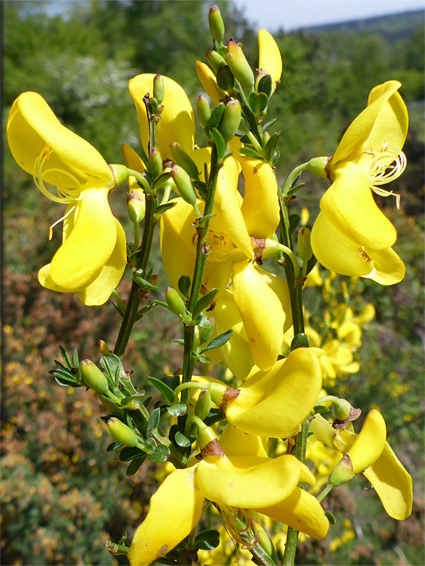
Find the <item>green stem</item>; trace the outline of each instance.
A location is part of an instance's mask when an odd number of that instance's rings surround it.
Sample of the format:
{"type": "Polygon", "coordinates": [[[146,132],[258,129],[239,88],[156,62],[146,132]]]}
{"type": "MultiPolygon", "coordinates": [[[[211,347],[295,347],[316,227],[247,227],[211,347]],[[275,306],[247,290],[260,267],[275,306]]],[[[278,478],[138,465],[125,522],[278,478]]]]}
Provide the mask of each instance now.
{"type": "Polygon", "coordinates": [[[262,149],[263,134],[262,130],[257,121],[249,105],[246,97],[242,87],[239,82],[235,80],[236,91],[241,104],[241,108],[250,130],[254,135],[259,145],[262,149]]]}
{"type": "Polygon", "coordinates": [[[331,492],[334,487],[334,485],[330,483],[322,490],[322,491],[317,498],[317,501],[320,502],[331,492]]]}
{"type": "Polygon", "coordinates": [[[283,197],[286,197],[292,187],[292,185],[299,174],[306,170],[309,164],[310,163],[306,162],[296,167],[288,176],[285,180],[283,184],[282,191],[283,197]]]}
{"type": "MultiPolygon", "coordinates": [[[[117,356],[122,356],[127,346],[130,335],[138,314],[138,308],[142,297],[140,291],[138,284],[133,280],[128,301],[121,324],[114,351],[117,356]]],[[[141,269],[145,271],[147,266],[152,244],[155,226],[157,222],[154,217],[156,206],[156,198],[151,195],[146,195],[146,213],[144,223],[144,227],[140,254],[136,261],[136,268],[141,269]]]]}
{"type": "Polygon", "coordinates": [[[277,566],[275,562],[261,545],[262,544],[258,543],[254,546],[249,548],[250,553],[251,553],[255,560],[255,564],[262,566],[277,566]]]}

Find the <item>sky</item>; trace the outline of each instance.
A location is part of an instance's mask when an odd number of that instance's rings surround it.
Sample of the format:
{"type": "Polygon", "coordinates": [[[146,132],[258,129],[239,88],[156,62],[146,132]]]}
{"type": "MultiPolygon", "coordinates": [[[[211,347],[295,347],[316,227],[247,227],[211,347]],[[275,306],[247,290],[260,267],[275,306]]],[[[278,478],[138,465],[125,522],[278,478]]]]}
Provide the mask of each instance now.
{"type": "Polygon", "coordinates": [[[288,31],[303,27],[361,19],[410,11],[425,9],[425,0],[233,0],[236,5],[243,10],[246,18],[253,24],[257,24],[258,28],[264,28],[273,33],[282,27],[283,31],[288,31]]]}

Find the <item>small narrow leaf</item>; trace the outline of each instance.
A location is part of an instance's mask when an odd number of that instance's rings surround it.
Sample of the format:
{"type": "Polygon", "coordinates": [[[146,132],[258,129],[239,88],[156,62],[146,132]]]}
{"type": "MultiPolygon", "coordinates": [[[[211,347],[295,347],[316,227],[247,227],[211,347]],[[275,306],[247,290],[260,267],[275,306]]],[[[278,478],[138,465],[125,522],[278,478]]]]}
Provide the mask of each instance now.
{"type": "Polygon", "coordinates": [[[210,350],[216,349],[224,345],[231,337],[233,333],[233,330],[227,330],[229,331],[223,333],[215,338],[209,343],[207,347],[202,350],[201,353],[202,354],[210,350]]]}
{"type": "Polygon", "coordinates": [[[179,404],[181,403],[170,406],[167,409],[170,415],[176,417],[182,416],[187,413],[186,412],[187,408],[185,404],[179,404]]]}
{"type": "Polygon", "coordinates": [[[192,314],[194,319],[204,310],[209,306],[214,299],[218,292],[218,288],[214,288],[201,297],[194,306],[192,314]]]}
{"type": "Polygon", "coordinates": [[[152,433],[152,431],[156,429],[158,426],[160,419],[160,409],[156,408],[152,413],[149,418],[147,425],[147,438],[151,437],[152,433]]]}
{"type": "Polygon", "coordinates": [[[181,276],[178,282],[178,287],[180,292],[187,298],[189,298],[190,289],[191,285],[191,280],[189,276],[185,275],[181,276]]]}
{"type": "Polygon", "coordinates": [[[161,393],[164,398],[168,403],[172,403],[174,400],[174,391],[164,383],[158,379],[153,377],[147,377],[147,378],[161,393]]]}
{"type": "Polygon", "coordinates": [[[130,464],[127,468],[126,471],[126,475],[129,476],[134,475],[138,470],[143,463],[147,456],[148,455],[144,455],[143,457],[135,459],[132,460],[130,464]]]}
{"type": "Polygon", "coordinates": [[[116,450],[122,446],[120,443],[115,441],[108,445],[106,451],[109,452],[116,450]]]}
{"type": "Polygon", "coordinates": [[[69,357],[67,353],[62,345],[60,345],[59,348],[61,352],[63,359],[65,362],[68,368],[71,369],[72,367],[69,357]]]}
{"type": "Polygon", "coordinates": [[[119,456],[119,460],[122,461],[128,461],[132,460],[136,458],[142,458],[146,454],[139,449],[140,448],[134,447],[129,447],[125,446],[121,451],[119,456]]]}
{"type": "Polygon", "coordinates": [[[224,156],[226,152],[226,144],[222,135],[219,131],[218,129],[214,128],[211,133],[214,142],[216,147],[218,159],[221,160],[224,156]]]}
{"type": "Polygon", "coordinates": [[[150,460],[155,463],[162,463],[166,461],[168,459],[170,452],[167,446],[162,445],[158,445],[155,449],[153,453],[150,457],[150,460]]]}
{"type": "Polygon", "coordinates": [[[189,436],[189,437],[178,431],[175,436],[175,441],[179,446],[184,447],[189,447],[194,442],[196,438],[193,436],[189,436]]]}
{"type": "Polygon", "coordinates": [[[242,147],[244,148],[240,148],[239,152],[249,157],[253,157],[255,158],[262,159],[262,156],[255,150],[249,147],[242,147]]]}
{"type": "Polygon", "coordinates": [[[211,530],[202,531],[196,536],[195,540],[195,544],[197,549],[206,550],[213,550],[219,545],[220,541],[220,533],[216,530],[211,530]]]}

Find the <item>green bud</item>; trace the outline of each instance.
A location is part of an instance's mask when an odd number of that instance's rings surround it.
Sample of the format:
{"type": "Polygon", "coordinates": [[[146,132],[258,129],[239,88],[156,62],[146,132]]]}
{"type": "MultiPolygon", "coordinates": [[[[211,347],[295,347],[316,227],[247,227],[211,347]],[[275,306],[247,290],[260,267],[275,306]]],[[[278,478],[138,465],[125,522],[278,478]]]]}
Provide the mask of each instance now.
{"type": "Polygon", "coordinates": [[[206,126],[211,115],[211,109],[208,100],[203,95],[199,95],[197,98],[196,106],[198,119],[204,128],[206,126]]]}
{"type": "Polygon", "coordinates": [[[223,40],[225,31],[224,24],[219,8],[214,4],[209,11],[209,18],[208,16],[210,33],[214,40],[221,44],[223,40]]]}
{"type": "Polygon", "coordinates": [[[128,177],[128,170],[126,166],[121,164],[110,164],[109,166],[114,176],[115,182],[115,186],[114,188],[124,182],[128,177]]]}
{"type": "Polygon", "coordinates": [[[159,150],[155,147],[149,152],[148,161],[148,168],[149,172],[153,177],[155,179],[161,175],[163,167],[162,160],[159,150]]]}
{"type": "Polygon", "coordinates": [[[355,477],[351,460],[348,454],[344,454],[343,458],[339,461],[332,471],[329,479],[329,483],[336,487],[348,482],[355,477]]]}
{"type": "Polygon", "coordinates": [[[298,247],[297,249],[299,257],[305,262],[306,262],[312,257],[313,253],[310,242],[311,238],[311,231],[307,228],[304,227],[299,230],[298,235],[298,247]]]}
{"type": "Polygon", "coordinates": [[[215,73],[217,73],[222,67],[226,66],[226,62],[224,58],[216,51],[212,49],[208,49],[206,53],[206,58],[211,67],[214,72],[215,73]]]}
{"type": "Polygon", "coordinates": [[[219,130],[222,135],[225,142],[229,142],[234,136],[239,126],[241,118],[241,107],[240,102],[236,99],[231,99],[226,105],[221,123],[220,122],[219,130]]]}
{"type": "Polygon", "coordinates": [[[176,290],[170,287],[167,287],[165,293],[166,301],[171,311],[180,316],[185,314],[186,310],[184,301],[176,290]]]}
{"type": "Polygon", "coordinates": [[[188,174],[182,167],[178,165],[174,165],[171,170],[171,175],[174,181],[177,188],[178,193],[184,200],[190,204],[195,207],[196,203],[196,195],[194,187],[188,174]]]}
{"type": "Polygon", "coordinates": [[[212,316],[211,318],[205,321],[204,322],[200,328],[200,343],[201,345],[208,341],[210,339],[214,329],[214,319],[212,316]]]}
{"type": "Polygon", "coordinates": [[[176,164],[180,165],[189,175],[191,179],[199,180],[199,175],[198,168],[196,164],[179,143],[175,142],[171,142],[170,145],[171,153],[172,157],[176,164]]]}
{"type": "Polygon", "coordinates": [[[257,537],[258,535],[258,540],[263,549],[266,551],[267,555],[271,557],[276,554],[273,544],[270,538],[262,527],[257,523],[255,525],[255,533],[257,537]]]}
{"type": "Polygon", "coordinates": [[[102,394],[107,394],[109,390],[108,381],[106,377],[98,367],[90,360],[86,359],[81,361],[79,365],[79,369],[81,377],[86,386],[92,389],[96,392],[102,394]]]}
{"type": "Polygon", "coordinates": [[[134,431],[119,419],[114,417],[112,417],[107,421],[107,425],[109,432],[114,439],[115,440],[125,446],[133,447],[137,446],[138,442],[137,437],[134,431]]]}
{"type": "Polygon", "coordinates": [[[307,169],[315,175],[324,178],[328,178],[326,170],[329,161],[329,157],[318,157],[310,160],[308,163],[307,169]]]}
{"type": "Polygon", "coordinates": [[[230,39],[228,44],[226,57],[226,61],[236,79],[240,82],[243,87],[253,90],[254,80],[254,74],[240,46],[232,39],[230,39]]]}
{"type": "Polygon", "coordinates": [[[206,418],[210,411],[211,407],[211,396],[208,390],[204,389],[201,392],[196,403],[195,408],[195,415],[199,417],[202,421],[206,418]]]}
{"type": "Polygon", "coordinates": [[[160,104],[163,102],[164,98],[164,82],[162,77],[160,74],[156,74],[153,80],[153,95],[156,100],[160,104]]]}
{"type": "Polygon", "coordinates": [[[128,193],[127,198],[128,213],[130,220],[134,223],[140,223],[143,219],[145,215],[146,205],[143,191],[137,192],[134,190],[132,190],[128,193]]]}
{"type": "Polygon", "coordinates": [[[335,417],[340,421],[345,421],[350,415],[351,409],[351,405],[347,400],[343,399],[337,399],[337,400],[333,402],[334,410],[335,417]]]}

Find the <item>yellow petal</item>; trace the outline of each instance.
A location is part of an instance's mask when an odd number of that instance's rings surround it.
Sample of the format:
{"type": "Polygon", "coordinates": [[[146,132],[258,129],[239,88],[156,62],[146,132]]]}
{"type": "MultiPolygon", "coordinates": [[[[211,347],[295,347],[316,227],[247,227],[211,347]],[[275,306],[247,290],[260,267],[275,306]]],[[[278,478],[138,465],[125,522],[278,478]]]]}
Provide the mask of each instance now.
{"type": "Polygon", "coordinates": [[[252,262],[235,262],[233,266],[233,286],[234,298],[244,324],[254,362],[261,369],[268,369],[273,366],[281,349],[283,341],[283,328],[286,316],[279,298],[258,273],[259,268],[255,267],[252,262]]]}
{"type": "Polygon", "coordinates": [[[259,58],[259,69],[263,69],[266,73],[271,75],[274,82],[280,81],[282,70],[282,59],[278,45],[271,34],[263,29],[258,30],[259,58]]]}
{"type": "Polygon", "coordinates": [[[297,487],[286,499],[272,506],[256,509],[256,511],[270,517],[310,536],[317,538],[323,538],[327,535],[329,528],[329,522],[322,507],[315,497],[303,490],[297,487]]]}
{"type": "MultiPolygon", "coordinates": [[[[171,157],[169,146],[172,141],[178,142],[190,154],[194,149],[195,122],[193,110],[190,101],[183,88],[173,80],[163,75],[164,87],[164,99],[162,103],[164,107],[161,115],[161,119],[158,123],[158,148],[163,160],[171,157]]],[[[136,76],[129,81],[129,91],[136,105],[139,122],[140,135],[144,152],[148,155],[149,130],[145,104],[142,99],[146,94],[153,95],[153,80],[155,74],[147,73],[136,76]]]]}
{"type": "Polygon", "coordinates": [[[121,151],[126,164],[128,168],[132,169],[141,173],[145,172],[145,167],[142,159],[132,147],[127,144],[123,143],[121,146],[121,151]]]}
{"type": "Polygon", "coordinates": [[[275,174],[272,168],[269,164],[257,159],[247,157],[239,159],[242,169],[244,180],[244,197],[241,210],[244,218],[248,234],[257,238],[270,238],[275,232],[278,226],[280,216],[279,212],[278,193],[278,186],[275,174]]]}
{"type": "Polygon", "coordinates": [[[287,359],[277,361],[271,370],[258,372],[247,380],[240,388],[240,394],[225,410],[226,417],[230,423],[245,432],[255,435],[274,438],[281,437],[286,438],[292,435],[297,428],[310,413],[318,398],[322,387],[321,367],[316,357],[308,348],[299,348],[290,353],[287,359]]]}
{"type": "MultiPolygon", "coordinates": [[[[67,172],[74,176],[78,183],[86,182],[88,176],[94,176],[103,180],[110,187],[114,184],[114,178],[112,172],[100,153],[88,142],[61,124],[48,104],[40,95],[34,92],[24,92],[14,101],[8,118],[7,131],[9,146],[14,157],[19,166],[29,173],[34,175],[34,166],[38,155],[42,154],[47,143],[49,150],[49,156],[46,161],[44,170],[59,169],[67,172]]],[[[55,171],[43,175],[43,179],[49,183],[66,188],[75,188],[68,175],[55,171]]]]}
{"type": "Polygon", "coordinates": [[[381,455],[372,466],[366,469],[363,473],[373,486],[379,497],[387,513],[393,518],[399,520],[403,520],[410,516],[412,508],[413,494],[411,477],[402,465],[388,443],[385,443],[384,449],[381,455]]]}
{"type": "Polygon", "coordinates": [[[196,467],[173,471],[165,480],[151,499],[149,511],[145,519],[137,529],[132,541],[128,554],[128,558],[131,566],[147,566],[170,551],[191,532],[200,520],[204,498],[194,479],[196,467]]]}
{"type": "Polygon", "coordinates": [[[353,468],[353,473],[357,474],[363,471],[374,463],[379,458],[383,451],[386,443],[386,427],[384,419],[379,411],[373,409],[368,414],[365,420],[362,428],[351,448],[347,452],[351,460],[353,468]]]}
{"type": "Polygon", "coordinates": [[[196,479],[202,491],[206,498],[221,505],[244,508],[257,508],[275,504],[288,496],[295,488],[299,480],[302,464],[293,456],[285,455],[274,459],[238,456],[230,459],[225,456],[215,458],[216,462],[211,462],[204,460],[199,463],[196,474],[196,479]]]}
{"type": "Polygon", "coordinates": [[[196,71],[203,88],[210,98],[215,105],[219,104],[219,102],[225,99],[228,94],[218,86],[217,83],[216,78],[212,70],[203,62],[197,61],[196,64],[196,71]]]}
{"type": "Polygon", "coordinates": [[[53,257],[50,272],[50,276],[53,283],[65,289],[69,292],[76,292],[92,283],[113,252],[117,239],[115,219],[110,209],[108,201],[108,190],[101,181],[91,178],[83,189],[76,222],[69,236],[53,257]]]}
{"type": "Polygon", "coordinates": [[[378,250],[390,247],[395,243],[397,235],[395,228],[380,210],[374,200],[367,178],[360,168],[352,163],[347,163],[336,171],[333,183],[323,196],[320,203],[321,210],[332,222],[342,232],[349,238],[372,250],[378,250]]]}
{"type": "Polygon", "coordinates": [[[78,292],[78,296],[81,302],[87,306],[102,305],[108,300],[112,292],[118,285],[121,279],[126,266],[127,258],[126,236],[120,223],[115,219],[117,235],[116,245],[110,257],[102,268],[99,274],[93,282],[83,290],[78,292]]]}
{"type": "Polygon", "coordinates": [[[267,458],[267,454],[265,446],[267,440],[260,437],[260,436],[248,434],[238,429],[229,423],[228,422],[219,438],[219,442],[224,451],[229,457],[244,456],[257,456],[267,458]]]}
{"type": "Polygon", "coordinates": [[[371,278],[373,280],[382,285],[391,285],[399,283],[405,277],[405,266],[403,262],[397,254],[391,247],[377,252],[373,252],[367,248],[365,248],[365,252],[373,257],[374,271],[365,277],[371,278]]]}
{"type": "Polygon", "coordinates": [[[326,268],[339,274],[351,276],[366,276],[373,273],[374,264],[371,258],[362,249],[362,245],[350,239],[342,232],[338,228],[323,212],[320,212],[313,226],[311,237],[311,243],[314,254],[319,262],[326,268]]]}
{"type": "Polygon", "coordinates": [[[222,219],[223,224],[221,228],[224,233],[228,235],[236,247],[245,253],[247,258],[251,258],[254,256],[251,241],[240,206],[239,194],[237,189],[239,173],[238,163],[232,156],[225,160],[224,166],[219,171],[217,183],[214,210],[222,219]]]}
{"type": "Polygon", "coordinates": [[[369,99],[369,103],[365,110],[359,114],[346,131],[332,159],[331,166],[335,167],[341,161],[360,161],[360,159],[371,162],[371,156],[363,152],[379,151],[385,142],[398,150],[402,148],[407,133],[408,123],[407,111],[401,96],[396,92],[402,85],[397,81],[388,81],[372,90],[369,99]]]}

